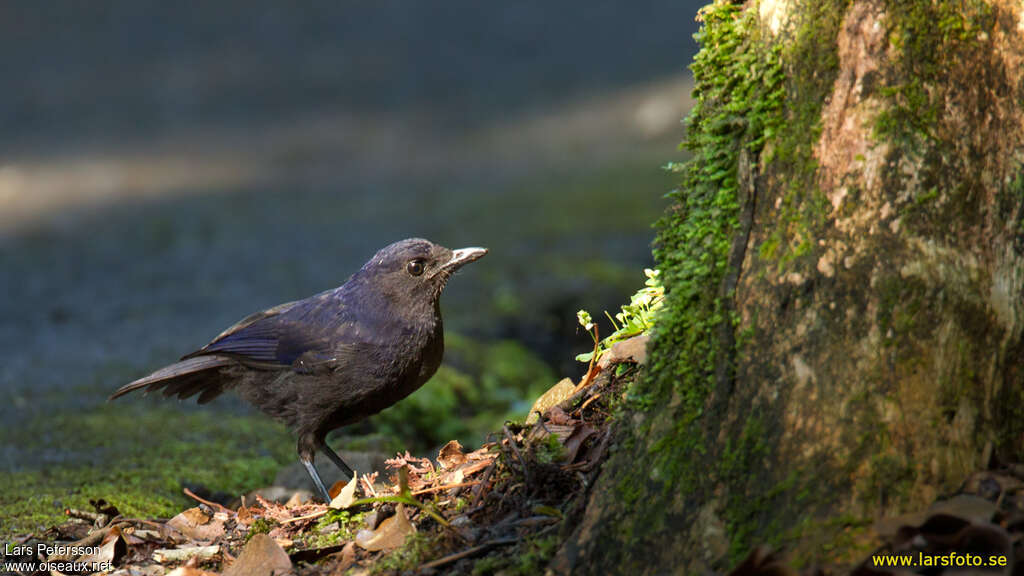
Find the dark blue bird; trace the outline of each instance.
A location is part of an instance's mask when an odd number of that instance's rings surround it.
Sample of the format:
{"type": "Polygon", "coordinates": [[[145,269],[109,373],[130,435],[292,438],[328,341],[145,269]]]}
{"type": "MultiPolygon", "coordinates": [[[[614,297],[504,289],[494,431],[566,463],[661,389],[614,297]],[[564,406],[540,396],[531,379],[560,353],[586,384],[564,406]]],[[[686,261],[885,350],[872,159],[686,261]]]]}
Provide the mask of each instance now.
{"type": "Polygon", "coordinates": [[[328,493],[313,463],[318,449],[351,478],[353,470],[325,443],[326,434],[335,429],[358,421],[396,403],[420,387],[435,373],[441,362],[444,346],[439,297],[449,278],[458,268],[487,254],[484,248],[465,248],[453,251],[422,239],[406,239],[383,248],[341,286],[302,300],[283,304],[249,316],[224,331],[211,342],[177,362],[116,390],[111,400],[137,389],[162,390],[163,396],[185,398],[198,394],[198,403],[205,403],[230,389],[262,411],[287,425],[298,435],[298,455],[324,499],[329,501],[328,493]]]}

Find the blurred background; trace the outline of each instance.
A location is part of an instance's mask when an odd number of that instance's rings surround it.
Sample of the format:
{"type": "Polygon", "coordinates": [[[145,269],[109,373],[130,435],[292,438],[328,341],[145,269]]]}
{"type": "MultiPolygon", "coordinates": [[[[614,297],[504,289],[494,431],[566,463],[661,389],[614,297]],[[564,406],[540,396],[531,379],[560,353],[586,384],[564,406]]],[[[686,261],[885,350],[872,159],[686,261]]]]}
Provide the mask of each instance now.
{"type": "Polygon", "coordinates": [[[432,382],[401,405],[336,438],[335,445],[363,451],[430,450],[452,438],[477,443],[506,418],[522,418],[533,399],[563,376],[578,378],[585,368],[572,357],[589,349],[590,338],[576,329],[575,311],[614,312],[643,283],[656,221],[674,180],[659,167],[683,156],[676,148],[692,91],[687,66],[695,51],[697,1],[587,2],[301,3],[228,1],[194,4],[126,0],[101,2],[0,2],[0,391],[0,532],[36,530],[63,507],[103,497],[131,513],[161,515],[180,506],[182,485],[225,495],[271,483],[278,470],[295,459],[291,435],[228,396],[202,408],[151,397],[106,404],[110,391],[207,343],[218,331],[251,312],[339,285],[382,245],[416,235],[453,247],[484,245],[492,252],[451,282],[442,301],[448,335],[447,362],[432,382]]]}

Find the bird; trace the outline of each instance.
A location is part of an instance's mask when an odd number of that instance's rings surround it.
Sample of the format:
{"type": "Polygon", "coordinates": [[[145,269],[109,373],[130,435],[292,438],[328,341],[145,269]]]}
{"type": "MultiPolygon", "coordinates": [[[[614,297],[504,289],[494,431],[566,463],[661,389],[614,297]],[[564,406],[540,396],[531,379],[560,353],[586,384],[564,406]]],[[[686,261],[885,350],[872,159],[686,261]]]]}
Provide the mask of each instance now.
{"type": "Polygon", "coordinates": [[[418,237],[395,242],[381,249],[342,285],[301,300],[286,303],[249,315],[219,334],[211,342],[174,363],[116,389],[109,401],[139,389],[185,399],[197,395],[198,404],[205,404],[230,389],[267,415],[285,424],[297,437],[297,454],[323,500],[332,501],[313,461],[318,450],[351,479],[355,473],[326,442],[328,432],[362,420],[400,401],[423,385],[440,367],[445,346],[439,297],[451,277],[459,268],[486,255],[486,248],[472,247],[452,250],[418,237]]]}

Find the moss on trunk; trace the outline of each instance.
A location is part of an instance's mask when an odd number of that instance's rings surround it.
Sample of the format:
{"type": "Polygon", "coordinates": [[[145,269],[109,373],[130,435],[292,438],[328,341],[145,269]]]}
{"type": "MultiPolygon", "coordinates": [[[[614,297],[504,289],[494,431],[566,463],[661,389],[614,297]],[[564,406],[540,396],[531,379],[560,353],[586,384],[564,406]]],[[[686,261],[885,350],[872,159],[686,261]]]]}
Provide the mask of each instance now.
{"type": "Polygon", "coordinates": [[[578,573],[664,573],[729,567],[759,543],[785,546],[799,562],[844,563],[870,545],[862,529],[878,516],[928,502],[960,482],[987,457],[1019,457],[1024,449],[1024,374],[1019,366],[1024,322],[1024,110],[1024,15],[1011,2],[971,0],[949,2],[766,0],[741,4],[720,1],[702,10],[701,52],[693,63],[698,104],[689,118],[687,141],[694,159],[681,167],[676,203],[661,221],[655,251],[666,287],[667,306],[652,342],[651,363],[620,416],[615,450],[593,492],[584,521],[562,553],[578,573]]]}

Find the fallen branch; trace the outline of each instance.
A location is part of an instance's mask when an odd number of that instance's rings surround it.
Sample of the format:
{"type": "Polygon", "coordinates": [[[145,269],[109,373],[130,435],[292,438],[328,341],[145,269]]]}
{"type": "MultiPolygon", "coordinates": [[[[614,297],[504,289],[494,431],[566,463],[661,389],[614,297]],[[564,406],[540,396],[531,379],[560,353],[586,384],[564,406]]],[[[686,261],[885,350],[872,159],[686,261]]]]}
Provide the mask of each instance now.
{"type": "Polygon", "coordinates": [[[504,434],[508,440],[510,448],[515,454],[521,466],[525,483],[528,487],[530,484],[530,477],[528,468],[526,462],[521,453],[506,424],[503,424],[503,430],[504,434]]]}
{"type": "Polygon", "coordinates": [[[419,568],[420,571],[438,568],[485,551],[495,546],[514,544],[518,539],[509,538],[492,541],[449,555],[433,561],[422,564],[419,568]]]}
{"type": "Polygon", "coordinates": [[[204,499],[195,494],[187,488],[183,489],[184,494],[202,504],[204,504],[219,511],[228,513],[229,514],[234,514],[234,511],[218,503],[207,500],[204,499]]]}

